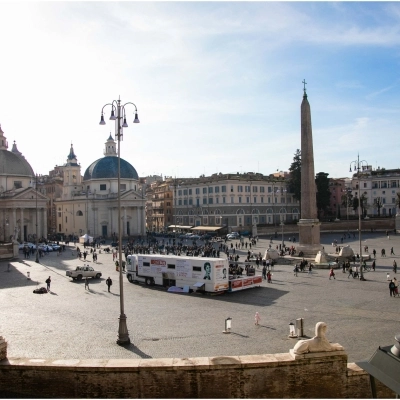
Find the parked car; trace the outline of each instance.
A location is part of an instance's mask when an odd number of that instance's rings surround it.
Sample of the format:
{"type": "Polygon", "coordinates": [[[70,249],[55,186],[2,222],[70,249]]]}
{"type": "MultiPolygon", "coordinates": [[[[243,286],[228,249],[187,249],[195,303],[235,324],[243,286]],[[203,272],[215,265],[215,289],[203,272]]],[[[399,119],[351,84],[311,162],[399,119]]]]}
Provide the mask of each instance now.
{"type": "Polygon", "coordinates": [[[24,248],[26,246],[30,248],[31,249],[36,249],[36,245],[30,242],[25,242],[20,244],[19,243],[19,248],[20,250],[24,248]]]}
{"type": "Polygon", "coordinates": [[[74,280],[81,280],[82,278],[89,277],[93,278],[98,279],[102,276],[102,272],[93,269],[93,267],[87,266],[79,266],[74,270],[67,270],[65,275],[70,277],[74,280]]]}
{"type": "Polygon", "coordinates": [[[227,235],[227,239],[230,240],[239,239],[240,237],[239,233],[235,232],[233,232],[227,235]]]}

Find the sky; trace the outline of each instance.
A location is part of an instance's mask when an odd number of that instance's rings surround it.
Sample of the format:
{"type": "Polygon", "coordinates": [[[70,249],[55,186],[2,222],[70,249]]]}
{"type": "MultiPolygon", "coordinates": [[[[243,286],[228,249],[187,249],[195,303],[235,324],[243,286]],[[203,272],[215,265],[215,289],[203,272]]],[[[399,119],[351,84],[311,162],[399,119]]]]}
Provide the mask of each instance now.
{"type": "Polygon", "coordinates": [[[300,147],[300,111],[304,78],[312,115],[315,173],[326,172],[332,178],[351,176],[349,166],[358,156],[374,168],[399,168],[400,116],[400,3],[392,2],[50,2],[0,2],[0,123],[11,149],[13,141],[37,173],[45,175],[57,165],[65,164],[72,144],[83,174],[91,163],[102,157],[107,137],[115,134],[115,124],[109,121],[111,106],[104,107],[105,126],[99,125],[102,107],[120,98],[123,104],[131,102],[137,106],[140,124],[133,124],[134,106],[127,104],[125,108],[129,127],[124,129],[120,156],[133,165],[140,176],[156,175],[183,177],[197,177],[216,173],[258,172],[266,175],[289,169],[296,151],[300,147]]]}

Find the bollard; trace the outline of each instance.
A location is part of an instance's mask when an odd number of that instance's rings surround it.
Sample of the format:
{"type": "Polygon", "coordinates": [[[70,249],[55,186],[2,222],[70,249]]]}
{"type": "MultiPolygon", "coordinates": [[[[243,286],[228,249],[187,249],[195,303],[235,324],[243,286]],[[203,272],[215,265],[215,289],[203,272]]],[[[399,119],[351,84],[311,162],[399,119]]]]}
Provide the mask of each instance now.
{"type": "Polygon", "coordinates": [[[8,263],[8,267],[7,272],[10,272],[10,265],[11,267],[10,263],[8,263]]]}
{"type": "Polygon", "coordinates": [[[299,337],[303,337],[304,335],[304,319],[302,318],[298,318],[300,319],[296,319],[296,326],[297,334],[299,337]]]}
{"type": "Polygon", "coordinates": [[[27,275],[27,279],[30,280],[30,273],[28,270],[27,275]]]}

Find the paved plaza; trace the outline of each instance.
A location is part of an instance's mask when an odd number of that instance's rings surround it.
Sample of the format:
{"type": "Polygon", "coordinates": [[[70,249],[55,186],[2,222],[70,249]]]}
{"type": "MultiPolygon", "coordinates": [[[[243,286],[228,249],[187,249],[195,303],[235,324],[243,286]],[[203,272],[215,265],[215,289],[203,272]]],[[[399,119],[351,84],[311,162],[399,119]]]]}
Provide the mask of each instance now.
{"type": "MultiPolygon", "coordinates": [[[[97,264],[93,264],[91,254],[87,262],[104,273],[101,279],[91,281],[89,290],[85,290],[84,281],[78,282],[66,277],[65,271],[84,264],[77,259],[72,245],[60,256],[53,252],[40,259],[40,264],[35,263],[34,257],[27,260],[21,259],[11,262],[10,272],[5,261],[0,264],[0,334],[8,341],[8,356],[47,359],[156,358],[222,356],[287,352],[298,340],[288,338],[289,322],[304,317],[304,334],[308,337],[314,336],[315,323],[322,321],[328,324],[327,338],[343,345],[351,362],[368,358],[379,345],[394,344],[394,335],[400,333],[399,313],[400,298],[390,298],[386,273],[393,274],[391,266],[394,258],[400,266],[400,235],[394,235],[388,240],[383,232],[364,234],[362,243],[377,251],[376,271],[364,273],[367,281],[363,282],[337,270],[335,280],[328,280],[328,270],[315,269],[312,274],[300,273],[295,278],[292,265],[275,265],[271,284],[264,282],[261,287],[217,296],[196,294],[173,294],[160,287],[149,287],[129,283],[125,277],[123,283],[128,329],[132,344],[126,347],[116,345],[120,304],[118,277],[111,254],[99,253],[97,264]],[[52,280],[50,294],[34,294],[33,289],[43,286],[48,275],[52,280]],[[232,317],[232,334],[222,334],[226,317],[232,317]],[[113,279],[113,285],[109,294],[105,281],[109,275],[113,279]],[[260,326],[254,326],[254,315],[257,310],[261,317],[260,326]],[[384,247],[388,257],[381,259],[380,252],[384,247]],[[390,256],[390,247],[394,247],[395,256],[390,256]],[[32,280],[26,279],[29,271],[32,280]]],[[[335,238],[340,245],[341,233],[321,233],[321,241],[328,253],[333,252],[332,242],[335,238]]],[[[263,253],[269,245],[269,238],[259,239],[254,251],[263,253]]],[[[358,253],[358,239],[346,239],[343,244],[349,244],[358,253]]],[[[279,234],[273,245],[280,244],[279,234]]]]}

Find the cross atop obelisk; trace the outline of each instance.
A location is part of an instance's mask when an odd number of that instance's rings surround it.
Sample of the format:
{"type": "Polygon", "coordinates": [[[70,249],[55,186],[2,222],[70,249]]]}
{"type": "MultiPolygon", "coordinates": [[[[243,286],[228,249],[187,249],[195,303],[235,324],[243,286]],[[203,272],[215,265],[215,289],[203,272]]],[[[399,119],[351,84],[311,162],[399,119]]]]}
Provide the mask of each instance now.
{"type": "Polygon", "coordinates": [[[311,112],[310,105],[308,101],[305,87],[306,83],[305,78],[302,82],[304,86],[304,90],[303,99],[301,105],[301,213],[298,225],[299,229],[299,244],[297,247],[298,252],[302,251],[306,257],[314,257],[323,248],[320,244],[320,223],[317,218],[316,189],[314,168],[313,145],[312,135],[311,112]]]}

